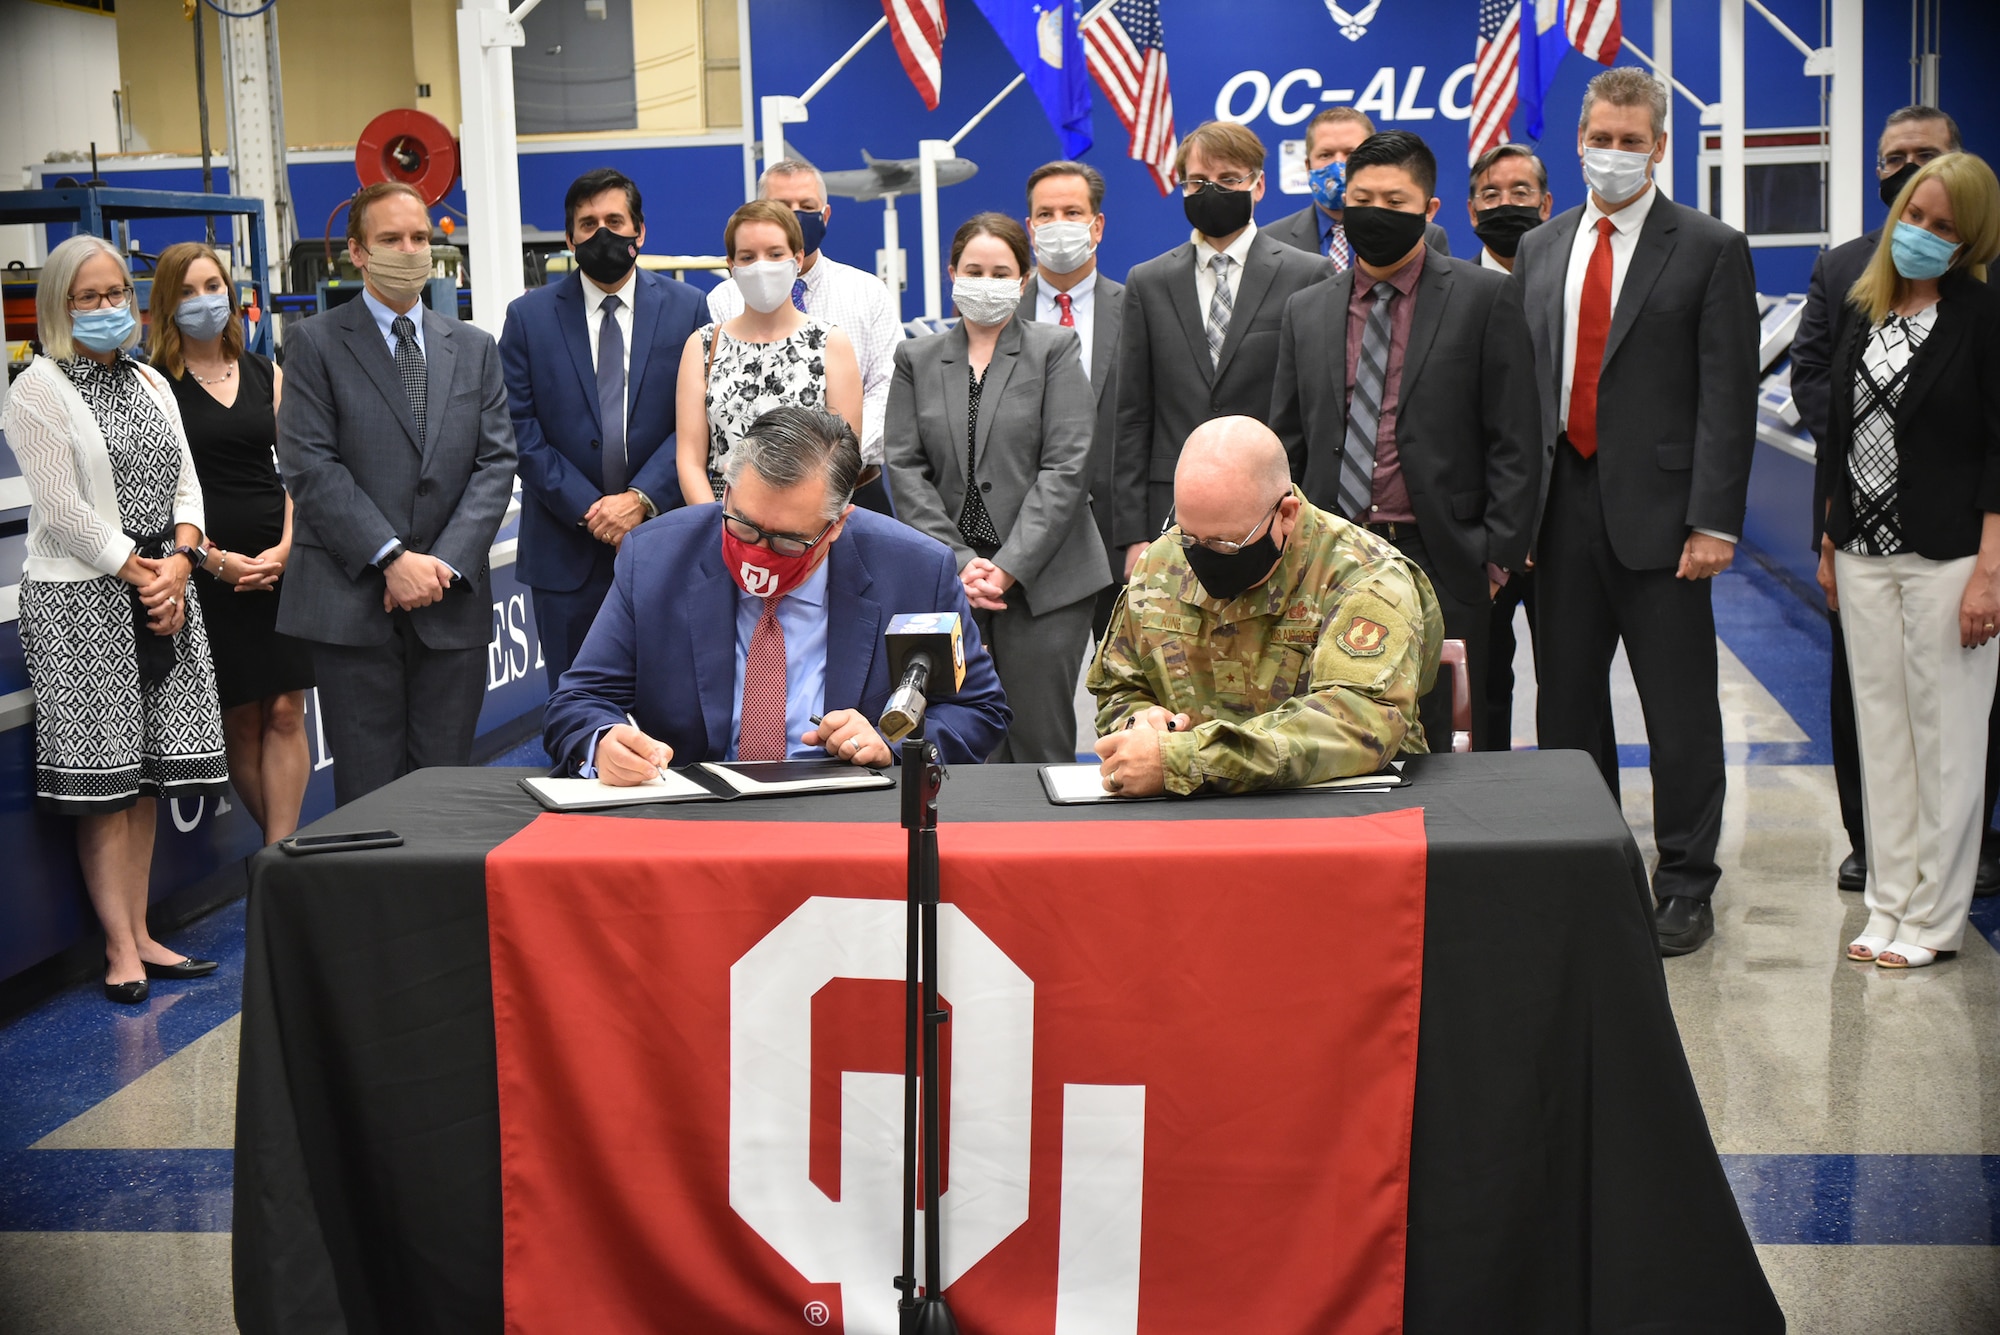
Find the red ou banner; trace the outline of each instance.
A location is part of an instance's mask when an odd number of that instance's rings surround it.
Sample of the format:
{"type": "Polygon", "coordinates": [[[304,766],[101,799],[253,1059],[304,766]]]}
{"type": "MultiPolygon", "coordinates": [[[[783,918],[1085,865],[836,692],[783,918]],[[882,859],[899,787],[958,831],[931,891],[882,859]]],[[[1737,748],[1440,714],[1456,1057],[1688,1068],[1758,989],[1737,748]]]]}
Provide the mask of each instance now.
{"type": "MultiPolygon", "coordinates": [[[[1375,1332],[1400,1330],[1423,925],[1425,844],[1420,810],[1342,819],[953,824],[941,831],[940,990],[953,1018],[944,1028],[942,1226],[946,1293],[967,1332],[1087,1335],[1147,1332],[1375,1332]]],[[[894,1332],[900,1250],[905,833],[894,826],[627,819],[547,815],[489,856],[488,887],[502,1126],[506,1314],[509,1331],[894,1332]]]]}

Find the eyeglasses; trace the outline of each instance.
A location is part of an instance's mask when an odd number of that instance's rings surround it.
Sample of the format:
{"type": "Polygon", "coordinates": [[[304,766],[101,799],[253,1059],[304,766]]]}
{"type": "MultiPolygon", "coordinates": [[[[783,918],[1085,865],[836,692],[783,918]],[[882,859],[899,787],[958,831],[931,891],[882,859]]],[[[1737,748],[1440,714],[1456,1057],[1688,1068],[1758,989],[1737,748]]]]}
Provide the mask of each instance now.
{"type": "Polygon", "coordinates": [[[1948,151],[1932,148],[1923,148],[1910,153],[1896,151],[1878,157],[1877,166],[1879,171],[1886,174],[1892,174],[1902,169],[1913,161],[1919,166],[1927,165],[1948,151]]]}
{"type": "Polygon", "coordinates": [[[839,521],[838,517],[831,521],[813,538],[805,539],[789,534],[775,533],[727,510],[728,492],[725,488],[723,520],[726,530],[739,541],[755,545],[761,544],[767,547],[776,555],[790,557],[803,555],[816,546],[839,521]]]}
{"type": "Polygon", "coordinates": [[[1180,182],[1179,189],[1186,196],[1191,196],[1210,188],[1233,192],[1247,189],[1253,184],[1261,173],[1254,172],[1246,175],[1230,175],[1212,179],[1201,177],[1187,177],[1180,182]]]}
{"type": "Polygon", "coordinates": [[[72,294],[68,303],[72,310],[95,310],[105,307],[120,308],[126,305],[133,293],[133,288],[128,284],[103,292],[89,290],[72,294]]]}
{"type": "Polygon", "coordinates": [[[1199,538],[1180,530],[1176,523],[1170,530],[1176,541],[1185,549],[1201,546],[1222,555],[1234,555],[1252,543],[1290,493],[1288,492],[1274,503],[1242,541],[1233,541],[1211,538],[1199,538]]]}
{"type": "Polygon", "coordinates": [[[1518,205],[1531,206],[1540,202],[1542,191],[1534,185],[1522,183],[1514,185],[1504,192],[1496,187],[1490,186],[1479,189],[1473,197],[1477,205],[1483,208],[1496,207],[1504,203],[1518,205]]]}

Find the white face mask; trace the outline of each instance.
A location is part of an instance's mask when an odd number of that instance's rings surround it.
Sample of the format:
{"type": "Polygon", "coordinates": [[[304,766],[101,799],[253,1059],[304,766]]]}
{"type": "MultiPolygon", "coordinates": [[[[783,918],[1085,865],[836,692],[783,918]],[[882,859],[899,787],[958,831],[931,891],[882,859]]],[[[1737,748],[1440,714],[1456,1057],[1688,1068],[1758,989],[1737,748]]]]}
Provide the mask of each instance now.
{"type": "Polygon", "coordinates": [[[770,314],[789,302],[799,271],[798,260],[789,257],[782,260],[769,260],[733,267],[732,276],[747,305],[759,313],[770,314]]]}
{"type": "Polygon", "coordinates": [[[1650,153],[1637,153],[1605,148],[1585,148],[1582,154],[1582,171],[1588,185],[1603,201],[1614,205],[1623,203],[1635,197],[1645,188],[1652,164],[1650,153]]]}
{"type": "Polygon", "coordinates": [[[1095,243],[1090,239],[1090,224],[1070,221],[1056,221],[1038,225],[1034,230],[1034,245],[1039,263],[1054,274],[1067,275],[1082,267],[1094,255],[1095,243]]]}
{"type": "Polygon", "coordinates": [[[952,299],[961,317],[974,324],[989,326],[1003,324],[1017,309],[1022,293],[1022,280],[1011,278],[963,277],[952,280],[952,299]]]}

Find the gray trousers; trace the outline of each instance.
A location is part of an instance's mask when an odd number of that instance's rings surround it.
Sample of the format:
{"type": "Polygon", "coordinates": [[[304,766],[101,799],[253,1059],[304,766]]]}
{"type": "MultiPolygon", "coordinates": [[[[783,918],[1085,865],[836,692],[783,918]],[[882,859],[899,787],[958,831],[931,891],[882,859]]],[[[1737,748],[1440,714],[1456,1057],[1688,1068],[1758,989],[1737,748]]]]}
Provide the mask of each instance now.
{"type": "Polygon", "coordinates": [[[335,763],[335,801],[342,806],[420,767],[469,765],[486,684],[485,647],[439,650],[425,645],[405,612],[393,613],[391,635],[383,645],[362,647],[316,643],[312,645],[322,723],[335,763]]]}
{"type": "Polygon", "coordinates": [[[974,620],[994,659],[995,667],[1013,715],[1008,735],[989,759],[993,763],[1074,763],[1078,736],[1073,700],[1089,643],[1095,595],[1038,615],[1031,613],[1014,590],[1009,593],[1010,607],[1000,613],[974,609],[974,620]]]}

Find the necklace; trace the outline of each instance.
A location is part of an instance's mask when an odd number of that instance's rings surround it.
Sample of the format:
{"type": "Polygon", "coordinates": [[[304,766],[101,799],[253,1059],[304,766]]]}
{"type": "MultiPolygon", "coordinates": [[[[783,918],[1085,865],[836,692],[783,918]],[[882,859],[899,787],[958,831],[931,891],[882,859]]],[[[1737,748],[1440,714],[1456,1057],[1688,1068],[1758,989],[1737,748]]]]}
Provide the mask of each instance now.
{"type": "Polygon", "coordinates": [[[230,379],[236,373],[233,365],[225,364],[221,374],[211,377],[204,377],[196,373],[191,365],[187,367],[188,374],[199,384],[206,386],[223,383],[230,379]]]}

